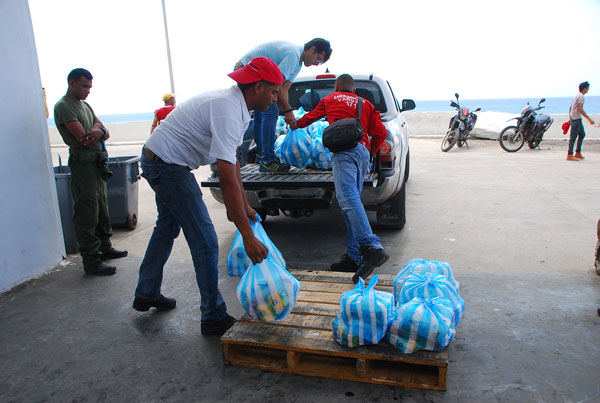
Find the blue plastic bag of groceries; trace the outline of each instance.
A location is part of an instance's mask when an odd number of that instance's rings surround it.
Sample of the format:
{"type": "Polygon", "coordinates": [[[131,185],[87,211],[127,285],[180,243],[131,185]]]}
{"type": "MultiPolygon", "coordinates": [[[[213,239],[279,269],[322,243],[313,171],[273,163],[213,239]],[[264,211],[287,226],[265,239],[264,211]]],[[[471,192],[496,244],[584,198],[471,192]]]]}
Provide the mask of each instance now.
{"type": "Polygon", "coordinates": [[[459,290],[459,284],[454,277],[450,265],[446,262],[424,259],[411,259],[401,269],[394,279],[393,285],[394,287],[394,295],[398,295],[404,280],[409,274],[416,273],[430,273],[441,274],[447,276],[449,280],[455,287],[458,292],[459,290]]]}
{"type": "Polygon", "coordinates": [[[465,304],[464,300],[460,297],[456,289],[446,276],[432,273],[412,273],[406,277],[403,283],[399,295],[394,295],[398,305],[408,302],[414,298],[431,299],[437,296],[444,297],[451,301],[454,308],[454,326],[458,325],[464,311],[465,304]]]}
{"type": "Polygon", "coordinates": [[[386,335],[385,340],[404,353],[412,353],[419,350],[440,351],[447,347],[454,338],[456,331],[453,322],[454,311],[451,301],[441,296],[430,299],[415,298],[405,304],[400,305],[386,335]]]}
{"type": "Polygon", "coordinates": [[[281,154],[280,158],[281,162],[287,164],[300,168],[302,168],[306,166],[310,159],[312,148],[312,140],[309,134],[303,129],[298,129],[294,130],[290,130],[281,144],[280,150],[281,154]]]}
{"type": "Polygon", "coordinates": [[[337,342],[343,346],[350,347],[379,343],[386,333],[395,315],[393,294],[375,290],[374,288],[378,279],[378,275],[374,275],[366,289],[362,277],[354,288],[343,293],[339,302],[340,312],[332,323],[333,336],[337,342]]]}
{"type": "Polygon", "coordinates": [[[300,282],[280,265],[270,254],[260,263],[250,265],[236,287],[236,293],[241,304],[244,309],[253,320],[264,322],[272,322],[281,320],[288,316],[295,306],[300,288],[300,282]]]}
{"type": "Polygon", "coordinates": [[[274,144],[274,153],[277,159],[281,161],[281,145],[285,139],[286,135],[287,134],[282,134],[277,137],[274,144]]]}
{"type": "MultiPolygon", "coordinates": [[[[227,259],[227,272],[229,276],[242,276],[246,271],[252,262],[247,255],[245,250],[241,234],[238,230],[231,247],[227,259]]],[[[268,236],[261,223],[260,215],[257,215],[257,222],[250,221],[250,224],[256,237],[266,246],[269,251],[269,256],[272,256],[277,263],[285,269],[286,267],[286,263],[281,253],[268,236]]]]}
{"type": "Polygon", "coordinates": [[[331,168],[332,160],[332,155],[328,148],[323,145],[321,137],[316,137],[313,139],[313,143],[311,155],[311,165],[318,169],[322,169],[326,170],[331,168]]]}

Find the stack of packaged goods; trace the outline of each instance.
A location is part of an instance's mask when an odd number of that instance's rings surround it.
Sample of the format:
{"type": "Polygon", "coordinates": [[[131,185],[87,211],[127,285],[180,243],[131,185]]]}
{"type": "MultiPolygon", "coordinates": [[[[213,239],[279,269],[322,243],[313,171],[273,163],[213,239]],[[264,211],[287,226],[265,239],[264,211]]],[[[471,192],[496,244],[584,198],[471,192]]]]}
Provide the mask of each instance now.
{"type": "MultiPolygon", "coordinates": [[[[459,286],[448,263],[432,260],[414,259],[406,263],[394,279],[394,295],[375,290],[380,300],[392,301],[393,309],[384,317],[380,312],[383,305],[376,298],[370,297],[368,303],[361,303],[362,310],[356,315],[349,315],[349,298],[357,293],[357,287],[343,294],[340,300],[341,313],[332,323],[334,338],[342,345],[352,347],[364,344],[376,344],[381,340],[385,340],[404,353],[412,353],[419,350],[440,351],[447,347],[454,338],[457,326],[463,315],[465,303],[459,294],[459,286]],[[352,329],[378,329],[385,327],[384,336],[379,339],[373,336],[360,338],[361,333],[352,329]],[[340,321],[352,322],[352,327],[346,325],[340,328],[340,321]],[[390,297],[383,298],[381,294],[388,294],[390,297]],[[348,329],[353,330],[350,336],[348,329]]],[[[376,275],[369,285],[376,279],[376,275]]]]}

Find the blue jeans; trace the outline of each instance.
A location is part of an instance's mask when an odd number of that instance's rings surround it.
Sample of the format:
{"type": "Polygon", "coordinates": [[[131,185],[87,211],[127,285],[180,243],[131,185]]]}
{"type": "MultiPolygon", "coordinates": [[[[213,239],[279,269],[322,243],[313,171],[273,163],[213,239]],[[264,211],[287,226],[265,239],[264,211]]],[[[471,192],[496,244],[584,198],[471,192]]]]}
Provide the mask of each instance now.
{"type": "Polygon", "coordinates": [[[153,300],[159,299],[163,274],[163,268],[169,257],[176,237],[182,229],[191,252],[197,282],[201,296],[201,322],[210,322],[222,320],[226,315],[226,305],[218,288],[218,239],[205,204],[202,199],[202,193],[194,176],[188,167],[165,163],[161,160],[151,160],[142,155],[141,159],[142,175],[148,182],[154,191],[158,215],[152,235],[149,241],[145,255],[140,267],[138,283],[135,296],[153,300]]]}
{"type": "Polygon", "coordinates": [[[575,151],[577,153],[581,154],[582,145],[585,135],[585,131],[583,126],[582,119],[571,120],[571,131],[568,152],[571,156],[576,142],[577,144],[575,151]]]}
{"type": "Polygon", "coordinates": [[[372,232],[366,212],[360,198],[363,187],[363,182],[369,166],[369,153],[363,144],[359,144],[350,150],[333,153],[332,158],[332,167],[336,196],[342,212],[347,231],[346,236],[347,255],[359,265],[362,258],[358,246],[370,246],[378,249],[383,248],[379,238],[372,232]]]}
{"type": "Polygon", "coordinates": [[[275,101],[265,112],[255,111],[254,114],[254,134],[258,152],[262,157],[262,162],[267,164],[275,160],[274,145],[276,137],[276,127],[279,114],[279,107],[275,101]]]}

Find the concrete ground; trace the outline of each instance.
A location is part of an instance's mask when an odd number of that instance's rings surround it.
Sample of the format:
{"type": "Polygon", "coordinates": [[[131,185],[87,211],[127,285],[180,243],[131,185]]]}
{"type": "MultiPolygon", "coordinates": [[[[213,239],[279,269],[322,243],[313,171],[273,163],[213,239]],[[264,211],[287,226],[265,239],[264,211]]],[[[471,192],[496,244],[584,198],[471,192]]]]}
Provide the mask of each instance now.
{"type": "MultiPolygon", "coordinates": [[[[153,194],[144,180],[139,183],[139,222],[137,230],[115,229],[114,246],[130,250],[128,257],[113,262],[119,267],[116,275],[102,278],[84,276],[79,256],[70,256],[63,264],[32,280],[0,295],[0,402],[185,402],[200,401],[321,402],[325,401],[480,402],[600,402],[600,317],[595,313],[600,304],[600,278],[592,271],[597,221],[600,215],[600,146],[584,146],[585,161],[567,162],[565,142],[544,141],[539,151],[526,149],[514,154],[505,153],[495,141],[472,140],[469,148],[440,152],[441,139],[412,139],[411,144],[411,171],[407,189],[407,224],[403,231],[384,230],[372,224],[392,258],[378,272],[395,274],[408,259],[420,257],[447,261],[452,265],[467,307],[450,350],[447,392],[426,391],[265,372],[259,370],[224,366],[219,338],[200,335],[199,300],[190,254],[182,235],[177,241],[164,272],[163,294],[177,298],[177,309],[164,313],[140,313],[131,308],[138,270],[156,217],[153,194]]],[[[293,269],[325,269],[343,253],[344,226],[339,211],[334,210],[317,212],[312,218],[268,217],[265,227],[293,269]]],[[[232,315],[240,317],[243,312],[234,292],[238,279],[226,276],[225,259],[235,232],[222,207],[206,191],[205,198],[220,238],[220,287],[232,315]]],[[[111,156],[139,154],[141,145],[110,147],[111,156]]],[[[65,161],[67,149],[52,148],[55,160],[59,152],[65,161]]],[[[196,172],[199,181],[207,176],[206,168],[196,172]]]]}

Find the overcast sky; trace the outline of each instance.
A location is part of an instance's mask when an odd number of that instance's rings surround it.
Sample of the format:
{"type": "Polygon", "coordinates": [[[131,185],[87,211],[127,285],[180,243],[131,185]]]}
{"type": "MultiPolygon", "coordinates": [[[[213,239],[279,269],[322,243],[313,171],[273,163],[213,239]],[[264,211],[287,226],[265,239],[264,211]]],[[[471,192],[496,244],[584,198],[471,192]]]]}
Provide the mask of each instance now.
{"type": "MultiPolygon", "coordinates": [[[[335,73],[373,73],[389,80],[398,97],[419,100],[450,99],[456,91],[465,99],[574,96],[581,81],[588,80],[591,84],[589,95],[600,95],[600,0],[557,0],[449,1],[439,0],[399,1],[309,0],[294,2],[264,0],[259,2],[175,0],[165,0],[174,75],[175,91],[180,102],[200,92],[232,85],[233,81],[226,75],[241,56],[257,44],[272,40],[285,40],[302,45],[316,36],[330,40],[333,50],[331,60],[322,66],[301,69],[300,76],[322,73],[326,68],[335,73]]],[[[122,113],[152,112],[162,104],[161,97],[170,87],[161,0],[29,0],[42,79],[50,108],[67,90],[66,76],[73,67],[85,67],[94,75],[93,88],[88,100],[98,115],[122,113]]]]}

